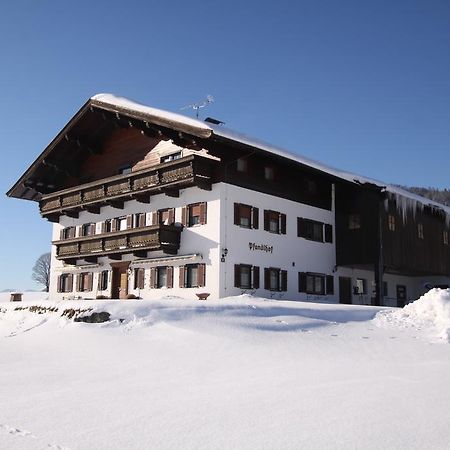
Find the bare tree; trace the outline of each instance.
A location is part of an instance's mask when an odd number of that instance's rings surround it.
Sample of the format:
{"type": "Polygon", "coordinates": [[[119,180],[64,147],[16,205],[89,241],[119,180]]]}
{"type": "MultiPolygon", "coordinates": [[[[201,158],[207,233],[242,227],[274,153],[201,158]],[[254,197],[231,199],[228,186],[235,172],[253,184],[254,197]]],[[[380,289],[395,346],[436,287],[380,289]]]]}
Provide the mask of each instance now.
{"type": "Polygon", "coordinates": [[[48,292],[49,290],[50,275],[51,253],[45,253],[40,256],[36,262],[32,270],[32,279],[45,287],[45,291],[48,292]]]}

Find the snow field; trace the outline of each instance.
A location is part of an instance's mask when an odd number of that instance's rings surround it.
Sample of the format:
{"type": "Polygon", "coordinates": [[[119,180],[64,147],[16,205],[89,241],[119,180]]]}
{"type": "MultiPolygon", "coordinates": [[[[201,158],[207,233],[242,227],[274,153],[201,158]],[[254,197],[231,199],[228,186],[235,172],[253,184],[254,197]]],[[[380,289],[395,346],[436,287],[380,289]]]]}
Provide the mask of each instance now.
{"type": "MultiPolygon", "coordinates": [[[[24,303],[0,303],[0,377],[0,449],[68,448],[73,449],[140,449],[144,448],[181,449],[310,449],[404,449],[447,449],[450,436],[449,346],[430,343],[435,329],[420,330],[415,326],[397,326],[396,321],[385,319],[401,311],[361,306],[316,304],[258,299],[244,296],[203,302],[174,298],[128,301],[53,302],[25,296],[24,303]],[[59,315],[66,307],[83,308],[88,306],[97,311],[108,310],[112,321],[101,324],[76,323],[59,315]],[[36,314],[14,308],[37,304],[57,307],[59,312],[36,314]]],[[[430,295],[444,297],[449,293],[441,291],[430,295]]]]}

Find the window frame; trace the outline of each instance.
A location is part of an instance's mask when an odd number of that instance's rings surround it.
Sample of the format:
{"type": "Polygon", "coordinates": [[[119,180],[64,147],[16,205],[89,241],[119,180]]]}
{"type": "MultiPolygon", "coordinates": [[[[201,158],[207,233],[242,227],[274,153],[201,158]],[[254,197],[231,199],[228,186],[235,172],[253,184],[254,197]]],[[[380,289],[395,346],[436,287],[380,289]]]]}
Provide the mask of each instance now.
{"type": "Polygon", "coordinates": [[[348,216],[348,220],[347,227],[348,225],[348,230],[352,231],[361,229],[361,214],[359,213],[350,213],[348,216]]]}

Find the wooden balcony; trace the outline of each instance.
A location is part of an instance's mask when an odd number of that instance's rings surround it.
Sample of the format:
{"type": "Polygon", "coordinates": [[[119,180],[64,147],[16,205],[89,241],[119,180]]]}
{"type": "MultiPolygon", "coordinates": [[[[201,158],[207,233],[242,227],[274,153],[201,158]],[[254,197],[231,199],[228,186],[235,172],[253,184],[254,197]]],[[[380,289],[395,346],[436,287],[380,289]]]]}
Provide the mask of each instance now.
{"type": "Polygon", "coordinates": [[[165,193],[170,196],[178,197],[180,188],[196,186],[206,190],[211,190],[211,178],[213,165],[218,164],[216,160],[193,154],[174,161],[160,164],[149,169],[116,176],[81,185],[43,196],[40,205],[41,215],[51,221],[58,222],[59,216],[64,214],[73,217],[78,217],[78,213],[82,210],[100,214],[100,207],[109,205],[123,210],[124,202],[133,199],[145,203],[149,203],[151,194],[165,193]]]}
{"type": "Polygon", "coordinates": [[[96,262],[97,258],[101,256],[107,256],[113,259],[121,259],[122,255],[128,253],[132,253],[139,257],[145,257],[148,251],[161,250],[169,254],[176,254],[180,246],[180,235],[182,230],[182,226],[168,225],[154,225],[150,226],[135,228],[125,230],[68,239],[55,241],[57,258],[73,265],[77,259],[84,259],[91,262],[96,262]]]}

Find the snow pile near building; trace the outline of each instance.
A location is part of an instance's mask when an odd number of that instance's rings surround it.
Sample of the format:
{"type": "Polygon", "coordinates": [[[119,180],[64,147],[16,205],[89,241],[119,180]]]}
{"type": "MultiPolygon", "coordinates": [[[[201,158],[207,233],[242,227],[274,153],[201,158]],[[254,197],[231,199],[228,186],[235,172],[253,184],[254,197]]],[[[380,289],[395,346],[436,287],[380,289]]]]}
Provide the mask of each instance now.
{"type": "Polygon", "coordinates": [[[419,331],[426,336],[430,337],[434,340],[440,340],[446,342],[450,342],[450,289],[432,289],[417,300],[407,305],[403,308],[399,310],[380,311],[375,318],[377,325],[404,329],[409,328],[419,331]]]}

